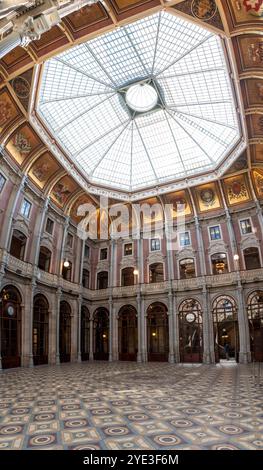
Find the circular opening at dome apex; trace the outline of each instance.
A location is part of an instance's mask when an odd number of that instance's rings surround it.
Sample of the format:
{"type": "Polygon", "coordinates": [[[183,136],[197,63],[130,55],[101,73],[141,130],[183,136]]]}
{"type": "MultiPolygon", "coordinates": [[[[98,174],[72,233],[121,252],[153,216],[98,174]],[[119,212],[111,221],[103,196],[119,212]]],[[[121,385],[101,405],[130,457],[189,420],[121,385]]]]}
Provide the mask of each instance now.
{"type": "Polygon", "coordinates": [[[129,107],[133,110],[137,112],[146,112],[152,110],[156,105],[158,100],[158,96],[156,91],[151,85],[144,83],[138,83],[131,85],[128,89],[126,93],[126,102],[129,107]]]}

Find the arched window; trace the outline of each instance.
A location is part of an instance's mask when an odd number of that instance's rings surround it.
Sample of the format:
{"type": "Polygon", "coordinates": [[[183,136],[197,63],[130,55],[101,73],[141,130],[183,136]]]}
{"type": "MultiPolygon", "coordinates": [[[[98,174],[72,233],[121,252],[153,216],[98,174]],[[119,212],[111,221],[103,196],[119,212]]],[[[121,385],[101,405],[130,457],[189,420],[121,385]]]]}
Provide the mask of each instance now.
{"type": "Polygon", "coordinates": [[[15,257],[21,260],[24,260],[25,250],[27,238],[26,237],[23,233],[17,230],[14,230],[13,233],[11,241],[10,250],[10,254],[15,257]]]}
{"type": "Polygon", "coordinates": [[[124,286],[130,286],[134,285],[134,268],[132,267],[127,267],[123,269],[122,268],[121,285],[124,286]]]}
{"type": "Polygon", "coordinates": [[[34,297],[33,314],[33,355],[34,365],[43,364],[48,364],[48,339],[49,331],[48,316],[48,312],[49,308],[47,300],[43,295],[39,294],[34,297]]]}
{"type": "Polygon", "coordinates": [[[216,253],[211,256],[212,268],[213,274],[215,275],[228,273],[229,272],[228,270],[227,255],[224,253],[216,253]]]}
{"type": "Polygon", "coordinates": [[[39,258],[38,265],[39,269],[43,270],[44,271],[49,272],[50,268],[51,256],[51,251],[47,248],[41,245],[39,253],[39,258]]]}
{"type": "Polygon", "coordinates": [[[164,272],[163,263],[154,263],[149,266],[149,281],[150,283],[154,283],[163,282],[164,280],[164,272]]]}
{"type": "Polygon", "coordinates": [[[248,304],[247,306],[248,310],[248,314],[250,335],[251,347],[252,359],[257,362],[263,362],[263,290],[259,290],[250,294],[248,298],[248,304]]]}
{"type": "Polygon", "coordinates": [[[17,289],[12,286],[7,286],[1,291],[0,298],[0,311],[1,345],[2,367],[7,368],[16,367],[20,366],[21,344],[21,297],[17,289]]]}
{"type": "Polygon", "coordinates": [[[237,315],[237,306],[235,301],[232,297],[225,295],[221,295],[214,300],[212,306],[214,329],[215,352],[216,360],[217,362],[223,359],[227,359],[228,360],[232,358],[238,361],[239,343],[238,318],[237,315]]]}
{"type": "Polygon", "coordinates": [[[60,313],[59,336],[59,344],[60,362],[70,362],[71,346],[71,306],[65,301],[60,302],[60,313]]]}
{"type": "Polygon", "coordinates": [[[107,289],[108,287],[108,272],[106,271],[102,271],[97,274],[97,289],[107,289]]]}
{"type": "Polygon", "coordinates": [[[194,259],[190,258],[188,259],[184,259],[179,262],[180,272],[180,279],[188,279],[193,278],[196,276],[195,267],[195,263],[194,259]]]}
{"type": "Polygon", "coordinates": [[[203,354],[203,326],[202,311],[200,303],[194,299],[187,299],[182,302],[179,307],[179,327],[180,349],[180,361],[186,363],[198,363],[202,362],[203,354]]]}
{"type": "Polygon", "coordinates": [[[244,250],[244,254],[245,266],[246,270],[259,269],[261,268],[261,265],[259,251],[257,247],[251,247],[244,250]]]}

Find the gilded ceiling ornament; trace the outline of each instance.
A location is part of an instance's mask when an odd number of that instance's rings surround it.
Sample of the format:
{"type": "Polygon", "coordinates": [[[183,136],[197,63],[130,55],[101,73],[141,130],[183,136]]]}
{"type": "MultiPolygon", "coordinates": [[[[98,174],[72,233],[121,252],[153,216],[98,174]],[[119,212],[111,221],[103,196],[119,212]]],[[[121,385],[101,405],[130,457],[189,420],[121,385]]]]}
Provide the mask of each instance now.
{"type": "Polygon", "coordinates": [[[262,175],[258,173],[256,173],[255,178],[257,189],[259,194],[263,196],[263,175],[262,175]]]}
{"type": "Polygon", "coordinates": [[[12,116],[13,112],[13,108],[12,104],[4,99],[1,99],[0,102],[0,124],[1,126],[5,124],[12,116]]]}
{"type": "Polygon", "coordinates": [[[19,77],[14,78],[12,81],[12,85],[17,96],[22,99],[25,99],[29,97],[30,89],[30,85],[28,81],[24,78],[19,76],[19,77]]]}
{"type": "Polygon", "coordinates": [[[31,144],[29,140],[22,132],[18,132],[14,137],[13,140],[13,144],[14,146],[18,151],[21,155],[28,154],[29,154],[32,148],[31,144]]]}
{"type": "Polygon", "coordinates": [[[246,12],[248,12],[254,15],[258,16],[262,16],[263,14],[263,0],[243,0],[243,4],[246,10],[246,12]]]}
{"type": "MultiPolygon", "coordinates": [[[[184,206],[184,211],[187,208],[188,204],[186,199],[182,197],[178,197],[176,198],[175,199],[175,205],[178,209],[178,206],[182,206],[180,207],[184,206]]],[[[180,212],[181,210],[181,208],[179,207],[180,212]]]]}
{"type": "Polygon", "coordinates": [[[258,90],[258,94],[259,98],[263,100],[263,84],[262,82],[258,82],[257,85],[258,90]]]}
{"type": "Polygon", "coordinates": [[[214,205],[215,201],[215,194],[213,190],[211,189],[205,189],[200,192],[200,197],[204,205],[208,207],[212,207],[214,205]]]}
{"type": "Polygon", "coordinates": [[[252,62],[260,64],[263,62],[263,43],[262,41],[258,41],[255,43],[251,43],[248,48],[248,52],[249,58],[252,62]]]}
{"type": "Polygon", "coordinates": [[[258,125],[260,130],[263,132],[263,116],[260,116],[258,120],[258,125]]]}
{"type": "Polygon", "coordinates": [[[208,20],[209,20],[216,14],[217,10],[217,6],[215,1],[213,0],[194,0],[192,1],[192,5],[191,7],[193,15],[199,19],[207,21],[208,20]]]}
{"type": "Polygon", "coordinates": [[[248,194],[247,189],[245,183],[240,181],[236,180],[228,187],[228,194],[230,202],[233,201],[235,201],[241,199],[246,199],[248,198],[248,194]]]}

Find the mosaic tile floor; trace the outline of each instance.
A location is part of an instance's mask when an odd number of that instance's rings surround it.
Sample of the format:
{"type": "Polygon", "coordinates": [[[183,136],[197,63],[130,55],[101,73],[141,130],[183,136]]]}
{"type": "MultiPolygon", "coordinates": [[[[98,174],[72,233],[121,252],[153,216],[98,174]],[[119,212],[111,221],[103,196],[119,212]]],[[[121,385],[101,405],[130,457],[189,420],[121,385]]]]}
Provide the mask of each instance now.
{"type": "Polygon", "coordinates": [[[93,362],[95,363],[67,364],[53,367],[42,366],[31,369],[6,370],[0,374],[0,449],[110,449],[114,450],[157,449],[251,449],[263,450],[263,364],[261,379],[253,377],[253,365],[245,366],[229,363],[212,366],[175,365],[151,363],[147,364],[93,362]]]}

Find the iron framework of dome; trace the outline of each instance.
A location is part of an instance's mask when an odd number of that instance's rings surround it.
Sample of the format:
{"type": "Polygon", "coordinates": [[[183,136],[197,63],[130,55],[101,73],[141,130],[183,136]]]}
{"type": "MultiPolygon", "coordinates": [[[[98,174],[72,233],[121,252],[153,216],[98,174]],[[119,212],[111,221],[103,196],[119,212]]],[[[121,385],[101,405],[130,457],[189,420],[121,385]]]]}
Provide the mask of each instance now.
{"type": "Polygon", "coordinates": [[[206,29],[165,12],[160,12],[105,34],[73,48],[47,61],[44,66],[37,104],[37,114],[68,156],[86,175],[90,183],[132,192],[215,170],[237,145],[241,137],[233,89],[221,38],[206,29]],[[130,106],[129,95],[138,103],[142,102],[142,108],[130,106]],[[147,108],[147,102],[151,97],[153,105],[147,108]],[[148,92],[144,95],[139,96],[144,87],[148,92]]]}

